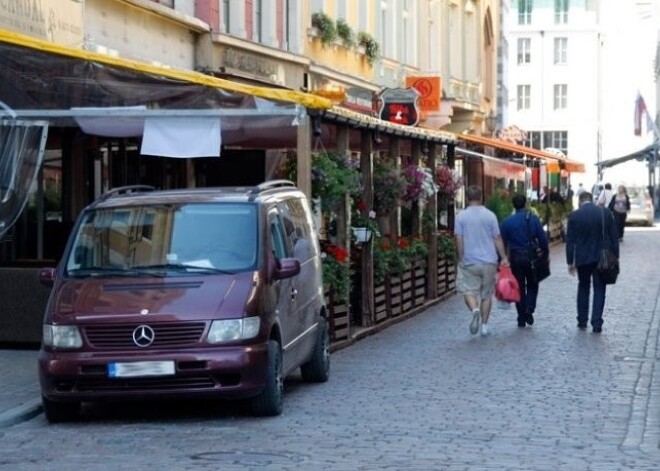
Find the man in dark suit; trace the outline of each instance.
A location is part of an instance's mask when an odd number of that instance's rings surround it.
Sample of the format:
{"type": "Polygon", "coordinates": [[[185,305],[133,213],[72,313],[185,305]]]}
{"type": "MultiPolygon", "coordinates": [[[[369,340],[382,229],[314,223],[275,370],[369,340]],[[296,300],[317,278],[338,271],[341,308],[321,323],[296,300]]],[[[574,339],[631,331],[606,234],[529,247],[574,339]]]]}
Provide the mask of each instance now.
{"type": "Polygon", "coordinates": [[[619,244],[616,226],[611,211],[607,208],[601,208],[593,203],[593,197],[591,193],[585,192],[579,196],[579,208],[569,216],[566,238],[566,258],[570,275],[574,276],[577,271],[578,278],[577,309],[578,328],[586,330],[589,317],[589,300],[592,280],[594,289],[591,322],[594,334],[602,332],[603,314],[606,290],[605,282],[596,270],[602,248],[607,244],[616,257],[619,258],[619,244]]]}

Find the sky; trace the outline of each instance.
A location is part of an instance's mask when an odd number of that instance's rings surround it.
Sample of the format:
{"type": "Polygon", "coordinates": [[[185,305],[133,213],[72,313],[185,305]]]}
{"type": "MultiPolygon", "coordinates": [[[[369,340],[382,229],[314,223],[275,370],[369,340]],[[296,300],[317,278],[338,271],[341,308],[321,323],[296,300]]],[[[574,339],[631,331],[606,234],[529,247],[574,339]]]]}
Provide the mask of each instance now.
{"type": "MultiPolygon", "coordinates": [[[[641,94],[651,115],[656,116],[656,87],[654,76],[656,49],[660,27],[660,0],[603,0],[607,6],[602,19],[604,50],[608,57],[603,85],[604,89],[603,116],[602,126],[603,132],[603,142],[602,159],[605,160],[622,156],[640,150],[653,142],[653,133],[647,133],[644,122],[642,136],[634,136],[634,112],[637,93],[641,94]]],[[[605,170],[603,180],[630,185],[635,184],[648,184],[648,171],[645,163],[633,161],[605,170]]]]}

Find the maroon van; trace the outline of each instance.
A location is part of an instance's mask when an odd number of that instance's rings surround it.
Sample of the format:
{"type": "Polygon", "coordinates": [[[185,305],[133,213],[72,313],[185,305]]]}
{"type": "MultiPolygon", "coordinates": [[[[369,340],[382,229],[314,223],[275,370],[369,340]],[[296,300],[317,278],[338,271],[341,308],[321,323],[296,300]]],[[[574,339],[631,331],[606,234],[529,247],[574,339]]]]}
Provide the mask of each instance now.
{"type": "Polygon", "coordinates": [[[46,418],[51,422],[73,420],[79,416],[82,402],[167,398],[249,398],[255,415],[279,415],[282,410],[284,378],[299,367],[304,380],[324,383],[329,377],[329,338],[323,294],[320,252],[307,199],[291,182],[279,180],[253,187],[211,188],[159,191],[143,186],[122,187],[110,191],[81,212],[58,267],[41,270],[40,282],[52,288],[44,319],[42,347],[39,356],[40,381],[46,418]]]}

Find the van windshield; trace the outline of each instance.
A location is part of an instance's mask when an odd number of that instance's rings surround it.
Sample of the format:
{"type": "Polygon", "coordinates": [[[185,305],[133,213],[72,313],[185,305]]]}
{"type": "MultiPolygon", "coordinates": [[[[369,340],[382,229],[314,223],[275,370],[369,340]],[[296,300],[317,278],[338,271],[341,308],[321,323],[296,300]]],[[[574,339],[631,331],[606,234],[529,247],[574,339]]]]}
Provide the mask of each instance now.
{"type": "Polygon", "coordinates": [[[192,203],[190,204],[146,205],[89,210],[84,214],[66,263],[66,268],[68,276],[179,276],[183,274],[238,272],[254,270],[257,259],[257,205],[242,203],[192,203]]]}

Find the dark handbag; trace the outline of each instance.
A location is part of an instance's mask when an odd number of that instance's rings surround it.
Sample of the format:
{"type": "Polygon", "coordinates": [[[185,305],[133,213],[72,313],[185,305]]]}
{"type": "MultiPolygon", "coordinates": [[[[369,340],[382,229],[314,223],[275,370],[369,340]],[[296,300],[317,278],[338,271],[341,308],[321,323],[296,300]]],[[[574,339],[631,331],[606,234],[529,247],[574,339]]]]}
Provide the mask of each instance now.
{"type": "Polygon", "coordinates": [[[539,283],[551,275],[549,258],[540,247],[537,239],[532,237],[530,225],[530,216],[528,212],[525,217],[527,229],[528,243],[528,253],[533,281],[539,283]]]}
{"type": "Polygon", "coordinates": [[[600,274],[605,284],[615,284],[620,271],[619,260],[609,248],[607,242],[605,235],[604,222],[604,215],[605,211],[603,209],[602,216],[602,231],[603,245],[598,263],[595,270],[600,274]]]}

